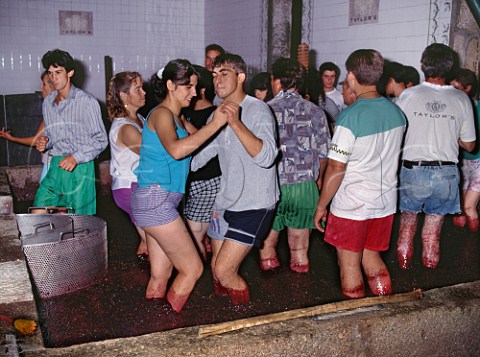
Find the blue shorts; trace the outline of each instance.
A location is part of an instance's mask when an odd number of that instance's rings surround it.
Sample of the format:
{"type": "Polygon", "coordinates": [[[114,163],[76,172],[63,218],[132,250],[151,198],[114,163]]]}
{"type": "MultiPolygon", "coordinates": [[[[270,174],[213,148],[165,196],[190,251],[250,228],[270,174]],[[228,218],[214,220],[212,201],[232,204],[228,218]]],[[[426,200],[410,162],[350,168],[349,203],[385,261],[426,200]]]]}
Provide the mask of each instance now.
{"type": "Polygon", "coordinates": [[[404,212],[424,212],[431,215],[438,215],[453,214],[461,212],[460,208],[459,185],[459,170],[454,164],[449,166],[416,166],[412,168],[401,167],[400,176],[400,211],[404,212]]]}
{"type": "Polygon", "coordinates": [[[162,189],[156,184],[154,184],[145,188],[135,187],[132,192],[131,197],[131,207],[133,215],[137,225],[140,227],[148,227],[164,225],[174,221],[179,215],[177,208],[183,197],[183,193],[169,192],[162,189]]]}
{"type": "Polygon", "coordinates": [[[261,247],[263,241],[270,230],[274,215],[274,208],[270,209],[262,209],[241,211],[239,212],[224,210],[226,211],[218,211],[214,210],[208,231],[208,236],[217,240],[223,240],[228,239],[244,245],[251,246],[261,247]]]}

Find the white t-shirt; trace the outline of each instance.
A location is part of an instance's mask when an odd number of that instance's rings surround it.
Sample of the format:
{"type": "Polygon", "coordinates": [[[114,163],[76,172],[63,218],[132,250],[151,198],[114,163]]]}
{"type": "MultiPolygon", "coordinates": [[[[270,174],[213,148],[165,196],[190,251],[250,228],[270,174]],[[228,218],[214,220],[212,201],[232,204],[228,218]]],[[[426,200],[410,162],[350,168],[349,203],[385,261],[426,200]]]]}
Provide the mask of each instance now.
{"type": "Polygon", "coordinates": [[[397,192],[397,172],[402,140],[404,135],[406,120],[400,109],[384,97],[370,99],[359,99],[354,103],[341,112],[337,121],[328,156],[331,159],[347,164],[345,175],[334,197],[330,208],[332,213],[338,217],[356,220],[362,220],[385,217],[396,212],[397,192]]]}
{"type": "Polygon", "coordinates": [[[472,103],[466,94],[452,86],[433,84],[426,81],[416,86],[405,89],[399,97],[396,103],[403,111],[407,117],[408,123],[403,152],[402,159],[412,161],[447,161],[458,162],[459,149],[458,140],[469,142],[476,140],[472,103]]]}
{"type": "Polygon", "coordinates": [[[328,98],[332,99],[335,103],[339,111],[340,111],[345,108],[344,100],[343,97],[342,93],[335,88],[332,91],[328,92],[325,93],[328,98]]]}
{"type": "Polygon", "coordinates": [[[141,134],[143,129],[136,123],[131,120],[124,118],[115,118],[112,123],[109,133],[110,148],[111,152],[110,169],[110,173],[112,177],[112,190],[124,188],[130,188],[133,182],[137,182],[137,178],[133,171],[139,165],[139,155],[134,152],[125,146],[122,147],[116,144],[119,130],[123,125],[133,125],[141,134]]]}

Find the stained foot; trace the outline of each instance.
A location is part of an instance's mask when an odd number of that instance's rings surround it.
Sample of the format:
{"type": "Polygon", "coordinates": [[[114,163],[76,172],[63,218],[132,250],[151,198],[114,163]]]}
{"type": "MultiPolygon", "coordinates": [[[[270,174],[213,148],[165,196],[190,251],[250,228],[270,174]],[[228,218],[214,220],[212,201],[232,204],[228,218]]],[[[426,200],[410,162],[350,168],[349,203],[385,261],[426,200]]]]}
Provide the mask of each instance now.
{"type": "Polygon", "coordinates": [[[390,275],[387,269],[384,269],[370,276],[367,276],[369,287],[373,294],[380,296],[387,295],[392,295],[392,287],[390,275]]]}
{"type": "Polygon", "coordinates": [[[362,283],[358,285],[351,288],[345,287],[342,286],[342,293],[345,297],[353,299],[366,297],[365,296],[365,289],[363,281],[362,283]]]}
{"type": "Polygon", "coordinates": [[[221,285],[221,283],[217,280],[214,279],[213,282],[214,292],[217,296],[221,296],[224,297],[229,295],[227,289],[221,285]]]}
{"type": "Polygon", "coordinates": [[[290,269],[295,272],[300,273],[307,273],[309,270],[309,263],[305,264],[299,264],[295,262],[291,262],[290,265],[290,269]]]}
{"type": "Polygon", "coordinates": [[[163,283],[158,283],[150,279],[146,291],[146,295],[144,296],[148,299],[164,298],[166,292],[167,284],[163,283]]]}
{"type": "Polygon", "coordinates": [[[260,269],[264,271],[273,270],[279,267],[280,265],[280,263],[277,257],[272,257],[270,258],[260,259],[260,269]]]}
{"type": "Polygon", "coordinates": [[[227,292],[231,299],[232,303],[236,305],[248,303],[250,300],[249,289],[247,288],[242,290],[238,290],[230,289],[226,288],[227,292]]]}
{"type": "Polygon", "coordinates": [[[453,223],[456,227],[460,227],[460,228],[464,227],[467,221],[466,216],[463,215],[453,216],[453,223]]]}
{"type": "Polygon", "coordinates": [[[190,294],[182,295],[178,295],[173,288],[170,288],[170,289],[167,294],[167,300],[170,304],[172,308],[176,313],[181,312],[181,311],[186,303],[190,294]]]}
{"type": "Polygon", "coordinates": [[[405,270],[411,267],[411,263],[413,255],[413,246],[412,248],[405,246],[398,246],[397,249],[397,256],[399,267],[404,270],[405,270]]]}
{"type": "Polygon", "coordinates": [[[466,218],[468,230],[473,233],[475,233],[479,231],[480,230],[479,223],[479,218],[474,219],[468,216],[466,218]]]}

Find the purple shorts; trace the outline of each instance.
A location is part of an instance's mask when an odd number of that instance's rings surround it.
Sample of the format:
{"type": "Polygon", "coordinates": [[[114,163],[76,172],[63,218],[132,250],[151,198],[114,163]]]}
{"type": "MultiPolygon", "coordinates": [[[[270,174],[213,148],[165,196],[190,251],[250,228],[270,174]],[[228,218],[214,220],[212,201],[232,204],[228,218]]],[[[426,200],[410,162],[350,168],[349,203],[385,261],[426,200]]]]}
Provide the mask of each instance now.
{"type": "Polygon", "coordinates": [[[112,195],[115,202],[117,206],[127,213],[128,213],[132,222],[135,223],[135,220],[131,209],[131,205],[130,200],[131,194],[134,188],[137,187],[137,183],[133,181],[130,188],[122,188],[120,189],[112,190],[112,195]]]}

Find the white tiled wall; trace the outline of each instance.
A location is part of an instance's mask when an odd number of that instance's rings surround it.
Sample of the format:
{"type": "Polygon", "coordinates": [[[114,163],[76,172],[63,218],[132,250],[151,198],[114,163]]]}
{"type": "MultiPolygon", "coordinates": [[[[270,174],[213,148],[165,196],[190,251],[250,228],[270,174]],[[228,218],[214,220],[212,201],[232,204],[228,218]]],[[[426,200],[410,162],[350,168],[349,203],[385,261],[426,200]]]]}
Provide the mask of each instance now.
{"type": "Polygon", "coordinates": [[[41,57],[48,50],[58,48],[68,51],[76,59],[81,61],[85,68],[86,80],[83,87],[101,100],[105,99],[104,56],[112,56],[114,65],[114,72],[125,70],[137,70],[147,79],[170,59],[181,57],[188,59],[195,63],[203,64],[203,54],[205,43],[205,0],[179,0],[175,1],[157,0],[0,0],[0,94],[30,93],[38,89],[42,70],[41,57]],[[93,13],[93,36],[77,35],[59,35],[59,10],[82,11],[89,11],[93,13]]]}
{"type": "Polygon", "coordinates": [[[419,64],[422,51],[428,44],[429,19],[430,11],[430,0],[379,0],[379,10],[378,23],[348,26],[349,12],[349,0],[315,0],[313,8],[312,41],[310,48],[316,52],[316,69],[323,61],[332,61],[340,67],[342,72],[341,77],[345,75],[344,63],[350,53],[356,49],[365,48],[372,48],[380,51],[385,58],[416,67],[419,71],[419,64]]]}
{"type": "Polygon", "coordinates": [[[262,35],[262,16],[266,18],[266,12],[263,5],[267,0],[205,0],[205,39],[206,43],[218,43],[228,51],[239,55],[244,59],[247,64],[247,69],[248,73],[255,73],[265,69],[261,69],[262,63],[262,42],[267,41],[262,35]]]}
{"type": "MultiPolygon", "coordinates": [[[[146,78],[171,59],[179,57],[186,58],[195,63],[203,64],[204,46],[210,43],[219,43],[228,51],[242,55],[249,68],[249,73],[265,70],[265,52],[267,16],[266,0],[52,0],[0,0],[0,94],[28,93],[38,90],[40,73],[43,69],[40,61],[43,54],[50,49],[59,48],[66,50],[83,63],[87,79],[83,87],[101,100],[105,100],[104,56],[112,56],[115,73],[124,70],[137,70],[146,78]],[[59,36],[59,10],[88,11],[93,12],[93,36],[59,36]]],[[[375,24],[348,26],[349,0],[302,0],[311,4],[311,40],[310,49],[315,52],[316,67],[326,60],[339,64],[344,76],[344,63],[349,53],[358,48],[376,48],[387,58],[418,67],[421,53],[428,42],[430,0],[380,0],[379,21],[375,24]]]]}

